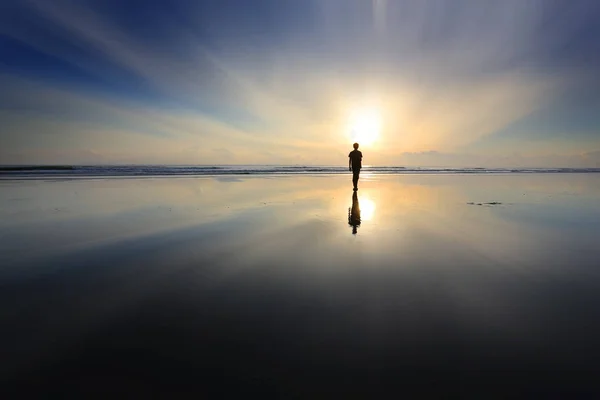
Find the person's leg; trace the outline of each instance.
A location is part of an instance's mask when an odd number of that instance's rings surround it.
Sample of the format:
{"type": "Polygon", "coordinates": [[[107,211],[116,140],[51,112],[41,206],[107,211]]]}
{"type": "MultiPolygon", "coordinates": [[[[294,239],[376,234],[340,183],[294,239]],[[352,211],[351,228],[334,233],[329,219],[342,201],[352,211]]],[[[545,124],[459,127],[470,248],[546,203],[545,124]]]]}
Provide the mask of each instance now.
{"type": "Polygon", "coordinates": [[[353,184],[354,188],[357,188],[357,184],[358,184],[360,170],[357,170],[353,171],[353,184]]]}

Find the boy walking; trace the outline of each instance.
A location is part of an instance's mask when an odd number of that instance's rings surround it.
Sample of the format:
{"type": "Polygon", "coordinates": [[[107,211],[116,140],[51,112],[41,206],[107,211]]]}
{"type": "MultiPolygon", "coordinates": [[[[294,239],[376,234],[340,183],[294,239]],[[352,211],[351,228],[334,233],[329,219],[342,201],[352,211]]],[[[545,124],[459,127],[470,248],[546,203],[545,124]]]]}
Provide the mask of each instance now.
{"type": "Polygon", "coordinates": [[[359,143],[354,143],[353,146],[354,150],[349,153],[349,170],[353,172],[353,179],[354,191],[358,190],[357,186],[359,178],[360,170],[362,166],[362,153],[358,150],[359,146],[359,143]]]}

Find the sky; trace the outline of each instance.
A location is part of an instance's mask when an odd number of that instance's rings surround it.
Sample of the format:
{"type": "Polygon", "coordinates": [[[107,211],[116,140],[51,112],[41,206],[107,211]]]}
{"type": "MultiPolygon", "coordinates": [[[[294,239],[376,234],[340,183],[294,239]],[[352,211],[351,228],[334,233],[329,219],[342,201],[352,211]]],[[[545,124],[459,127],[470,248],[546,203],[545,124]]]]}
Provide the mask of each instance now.
{"type": "Polygon", "coordinates": [[[600,11],[600,2],[593,0],[230,0],[2,0],[0,7],[0,164],[270,164],[345,165],[354,140],[360,140],[366,165],[585,167],[600,167],[600,11]]]}

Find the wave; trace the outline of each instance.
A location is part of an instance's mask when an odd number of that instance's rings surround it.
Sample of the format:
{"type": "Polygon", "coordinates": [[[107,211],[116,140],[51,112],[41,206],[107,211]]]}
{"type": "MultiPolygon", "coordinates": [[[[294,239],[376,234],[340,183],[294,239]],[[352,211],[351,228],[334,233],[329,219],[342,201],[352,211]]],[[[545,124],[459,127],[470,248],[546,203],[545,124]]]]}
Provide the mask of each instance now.
{"type": "MultiPolygon", "coordinates": [[[[337,174],[348,173],[348,168],[336,166],[305,166],[301,165],[285,166],[263,165],[176,166],[154,165],[88,166],[62,166],[0,166],[0,177],[39,177],[50,176],[73,177],[101,177],[172,176],[251,175],[279,174],[283,175],[302,174],[337,174]]],[[[600,173],[600,168],[484,168],[480,167],[466,168],[375,166],[366,166],[362,168],[362,173],[377,174],[476,174],[553,173],[600,173]]]]}

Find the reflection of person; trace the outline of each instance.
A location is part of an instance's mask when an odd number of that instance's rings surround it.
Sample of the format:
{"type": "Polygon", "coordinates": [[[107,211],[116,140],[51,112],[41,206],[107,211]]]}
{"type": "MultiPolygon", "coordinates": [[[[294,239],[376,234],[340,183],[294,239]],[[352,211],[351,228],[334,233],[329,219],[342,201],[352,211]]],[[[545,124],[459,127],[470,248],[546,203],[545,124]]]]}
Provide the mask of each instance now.
{"type": "Polygon", "coordinates": [[[356,234],[358,226],[360,226],[361,222],[360,210],[357,192],[354,190],[352,197],[352,206],[348,210],[348,224],[353,227],[352,234],[356,234]]]}
{"type": "Polygon", "coordinates": [[[358,150],[359,144],[354,142],[353,146],[354,150],[349,153],[349,170],[353,172],[353,180],[354,190],[358,190],[357,186],[359,178],[360,170],[362,166],[362,153],[358,150]]]}

